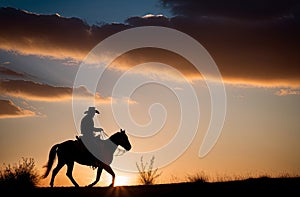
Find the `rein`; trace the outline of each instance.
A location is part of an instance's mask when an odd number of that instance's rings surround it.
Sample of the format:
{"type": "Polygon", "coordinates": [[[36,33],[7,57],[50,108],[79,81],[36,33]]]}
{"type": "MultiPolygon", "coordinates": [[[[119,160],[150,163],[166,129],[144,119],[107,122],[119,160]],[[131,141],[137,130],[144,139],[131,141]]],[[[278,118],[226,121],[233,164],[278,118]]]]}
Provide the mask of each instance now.
{"type": "MultiPolygon", "coordinates": [[[[127,151],[125,149],[118,147],[117,148],[117,153],[113,155],[116,156],[120,156],[124,155],[127,151]]],[[[100,139],[104,140],[109,139],[109,136],[103,131],[101,132],[100,133],[100,139]]]]}
{"type": "Polygon", "coordinates": [[[125,154],[126,151],[127,153],[127,151],[118,147],[117,148],[117,153],[113,155],[116,156],[121,156],[125,154]]]}

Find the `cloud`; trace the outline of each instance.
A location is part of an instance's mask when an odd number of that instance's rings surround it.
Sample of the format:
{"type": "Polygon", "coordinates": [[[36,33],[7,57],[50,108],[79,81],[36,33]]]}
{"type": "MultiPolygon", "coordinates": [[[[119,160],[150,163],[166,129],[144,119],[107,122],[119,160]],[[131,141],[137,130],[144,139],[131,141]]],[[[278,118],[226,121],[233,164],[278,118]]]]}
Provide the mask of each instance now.
{"type": "Polygon", "coordinates": [[[0,74],[1,78],[12,77],[20,78],[27,77],[22,73],[16,72],[12,70],[7,68],[0,65],[0,74]]]}
{"type": "MultiPolygon", "coordinates": [[[[142,64],[148,62],[157,62],[172,66],[174,68],[182,73],[186,77],[193,79],[197,79],[201,78],[202,79],[201,75],[193,65],[187,60],[181,56],[173,52],[168,50],[149,47],[145,48],[135,49],[125,53],[120,56],[113,61],[110,66],[113,68],[120,69],[125,71],[137,65],[142,64]]],[[[141,70],[140,74],[146,74],[144,75],[153,74],[158,74],[160,75],[164,73],[163,68],[159,68],[152,66],[154,67],[149,68],[146,70],[141,70]]],[[[165,73],[170,74],[169,70],[165,73]]],[[[177,75],[173,77],[178,77],[177,75]]]]}
{"type": "Polygon", "coordinates": [[[170,19],[162,15],[149,15],[151,14],[143,16],[142,17],[138,16],[128,18],[125,22],[133,26],[168,26],[170,21],[170,19]]]}
{"type": "MultiPolygon", "coordinates": [[[[300,73],[300,61],[299,57],[300,49],[300,36],[300,27],[295,21],[289,18],[280,20],[246,23],[239,21],[230,20],[218,18],[200,18],[177,17],[171,18],[167,24],[165,19],[161,17],[162,23],[157,22],[158,18],[155,19],[155,24],[160,24],[164,26],[176,29],[185,33],[194,38],[207,49],[208,52],[212,57],[216,63],[223,77],[224,82],[232,84],[250,84],[255,86],[278,87],[300,87],[300,76],[296,73],[300,73]]],[[[134,20],[128,19],[129,25],[136,25],[149,24],[149,18],[141,18],[134,17],[134,20]]],[[[181,63],[180,68],[191,77],[197,75],[191,65],[181,63]]],[[[131,56],[133,59],[138,57],[140,59],[146,55],[140,54],[137,56],[131,56]]],[[[164,56],[157,53],[158,56],[164,56]]]]}
{"type": "Polygon", "coordinates": [[[72,99],[73,91],[77,91],[76,92],[77,99],[87,99],[93,97],[97,102],[105,104],[106,103],[110,103],[111,98],[102,98],[98,92],[94,95],[90,92],[84,87],[78,87],[74,88],[68,87],[60,87],[52,86],[45,84],[38,83],[30,81],[20,80],[0,80],[0,91],[1,95],[4,95],[12,97],[21,98],[27,100],[38,101],[51,102],[55,102],[68,101],[72,99]]]}
{"type": "Polygon", "coordinates": [[[8,100],[0,100],[0,109],[1,107],[0,114],[0,119],[8,118],[12,118],[29,117],[35,116],[38,115],[34,112],[29,110],[23,109],[15,105],[12,101],[8,100]]]}
{"type": "Polygon", "coordinates": [[[278,96],[282,96],[293,95],[300,95],[300,90],[290,89],[282,89],[278,90],[275,94],[278,96]]]}
{"type": "MultiPolygon", "coordinates": [[[[174,13],[182,15],[170,18],[160,15],[137,16],[128,18],[125,24],[105,24],[101,26],[90,26],[77,18],[66,18],[56,15],[40,15],[10,8],[0,8],[0,26],[3,27],[0,32],[0,49],[16,51],[22,54],[30,54],[62,58],[70,58],[81,61],[95,45],[108,36],[126,29],[140,26],[151,25],[170,27],[185,33],[195,39],[204,46],[217,64],[225,83],[234,84],[243,84],[270,87],[286,87],[295,88],[300,87],[300,61],[299,57],[300,51],[300,32],[297,3],[293,1],[275,1],[270,7],[267,1],[246,1],[245,5],[233,0],[226,4],[221,1],[213,0],[217,5],[211,4],[207,1],[201,1],[204,7],[200,7],[198,1],[176,1],[163,1],[174,13]],[[253,10],[258,10],[266,7],[266,12],[251,18],[253,10]],[[218,15],[209,6],[216,6],[221,8],[222,4],[225,10],[218,15]],[[233,7],[238,10],[229,17],[225,14],[230,14],[233,7]],[[247,10],[247,4],[250,11],[244,15],[240,15],[247,10]],[[245,22],[245,17],[256,19],[245,22]],[[201,14],[202,10],[206,10],[206,15],[201,14]],[[197,17],[191,17],[198,13],[197,17]]],[[[192,80],[201,79],[199,72],[185,58],[171,52],[158,49],[149,49],[134,50],[124,54],[114,62],[114,68],[123,71],[131,68],[135,65],[149,61],[158,61],[172,66],[192,80]]]]}
{"type": "Polygon", "coordinates": [[[298,0],[278,0],[274,1],[270,0],[243,0],[242,2],[239,0],[225,0],[227,1],[219,0],[160,0],[162,7],[169,8],[172,13],[176,15],[181,15],[191,17],[208,16],[237,18],[241,19],[254,20],[271,19],[286,16],[292,16],[296,14],[299,10],[295,9],[300,5],[298,0]]]}
{"type": "MultiPolygon", "coordinates": [[[[209,50],[216,63],[223,78],[224,83],[235,85],[248,85],[266,87],[291,87],[295,88],[300,87],[300,76],[296,73],[300,73],[300,69],[296,61],[292,63],[292,59],[288,59],[280,54],[275,54],[270,57],[263,54],[256,54],[256,51],[252,52],[246,49],[249,53],[247,54],[242,54],[243,47],[241,46],[240,51],[232,50],[230,48],[224,47],[224,51],[221,51],[217,48],[212,48],[209,50]],[[290,64],[287,66],[284,59],[290,64]]],[[[118,57],[112,64],[112,68],[120,69],[125,71],[137,65],[147,62],[159,62],[171,66],[182,73],[187,79],[194,80],[203,80],[201,73],[188,60],[173,52],[162,49],[152,48],[144,48],[130,51],[118,57]]],[[[164,71],[162,68],[153,67],[146,70],[142,70],[139,74],[148,75],[152,74],[163,75],[164,71]]],[[[173,79],[179,76],[173,76],[175,77],[170,76],[169,79],[175,80],[173,79]]],[[[171,73],[167,72],[165,73],[169,74],[171,73]]]]}
{"type": "Polygon", "coordinates": [[[0,49],[11,51],[15,51],[19,53],[27,55],[29,54],[53,57],[56,58],[73,58],[77,60],[82,60],[93,47],[96,44],[108,36],[126,28],[126,25],[121,24],[97,26],[90,26],[80,19],[74,17],[72,18],[64,18],[56,14],[50,15],[40,15],[13,8],[0,8],[0,25],[1,29],[0,34],[0,49]]]}

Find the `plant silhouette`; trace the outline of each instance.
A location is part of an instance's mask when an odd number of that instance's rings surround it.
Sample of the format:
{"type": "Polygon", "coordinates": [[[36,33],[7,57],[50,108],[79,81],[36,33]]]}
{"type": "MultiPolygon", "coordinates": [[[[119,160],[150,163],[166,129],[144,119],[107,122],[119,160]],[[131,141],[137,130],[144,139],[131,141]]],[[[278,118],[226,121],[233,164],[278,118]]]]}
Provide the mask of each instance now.
{"type": "Polygon", "coordinates": [[[146,185],[150,185],[154,184],[156,179],[161,175],[161,171],[159,174],[158,172],[158,168],[154,169],[153,168],[154,161],[155,157],[153,155],[150,161],[149,167],[147,161],[145,164],[142,156],[141,155],[140,164],[139,166],[137,162],[136,165],[139,172],[139,180],[142,184],[146,185]]]}
{"type": "Polygon", "coordinates": [[[35,167],[35,163],[33,158],[24,158],[23,156],[22,161],[19,161],[19,163],[12,166],[10,165],[6,165],[5,168],[0,171],[0,188],[6,189],[9,188],[15,189],[22,188],[29,189],[27,188],[32,188],[36,187],[40,179],[40,177],[37,172],[35,167]]]}

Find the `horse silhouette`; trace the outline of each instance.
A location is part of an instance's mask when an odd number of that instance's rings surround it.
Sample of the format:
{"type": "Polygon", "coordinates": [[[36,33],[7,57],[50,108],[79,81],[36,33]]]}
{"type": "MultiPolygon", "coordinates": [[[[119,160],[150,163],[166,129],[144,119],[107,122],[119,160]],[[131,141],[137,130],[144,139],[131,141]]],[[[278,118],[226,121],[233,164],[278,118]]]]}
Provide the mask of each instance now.
{"type": "Polygon", "coordinates": [[[101,159],[97,156],[93,155],[84,145],[80,140],[69,140],[53,145],[50,150],[47,164],[43,166],[47,169],[42,177],[46,178],[49,174],[57,155],[58,160],[57,165],[53,170],[50,185],[53,188],[55,177],[60,170],[64,165],[67,165],[67,170],[66,175],[71,181],[75,187],[79,187],[78,183],[75,180],[72,175],[74,164],[75,162],[84,165],[90,166],[97,170],[96,180],[87,186],[90,187],[94,186],[100,179],[101,174],[103,169],[109,173],[112,177],[112,183],[108,186],[113,188],[115,180],[115,174],[110,165],[113,159],[114,153],[120,144],[127,151],[131,150],[131,145],[125,132],[125,130],[120,129],[120,131],[115,133],[108,138],[104,140],[98,139],[99,143],[99,152],[101,152],[101,159]]]}

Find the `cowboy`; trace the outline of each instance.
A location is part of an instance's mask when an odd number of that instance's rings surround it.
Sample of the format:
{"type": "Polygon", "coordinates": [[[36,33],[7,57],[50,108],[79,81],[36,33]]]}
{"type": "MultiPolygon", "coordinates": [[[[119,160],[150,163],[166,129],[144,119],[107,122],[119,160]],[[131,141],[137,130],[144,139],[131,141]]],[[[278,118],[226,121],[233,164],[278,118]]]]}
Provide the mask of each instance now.
{"type": "Polygon", "coordinates": [[[94,123],[93,119],[95,115],[95,113],[100,114],[98,110],[95,109],[95,107],[89,107],[87,111],[84,112],[84,114],[87,114],[82,118],[81,123],[81,131],[82,137],[88,140],[92,140],[95,139],[95,132],[103,132],[103,129],[101,128],[96,128],[94,127],[94,123]]]}

